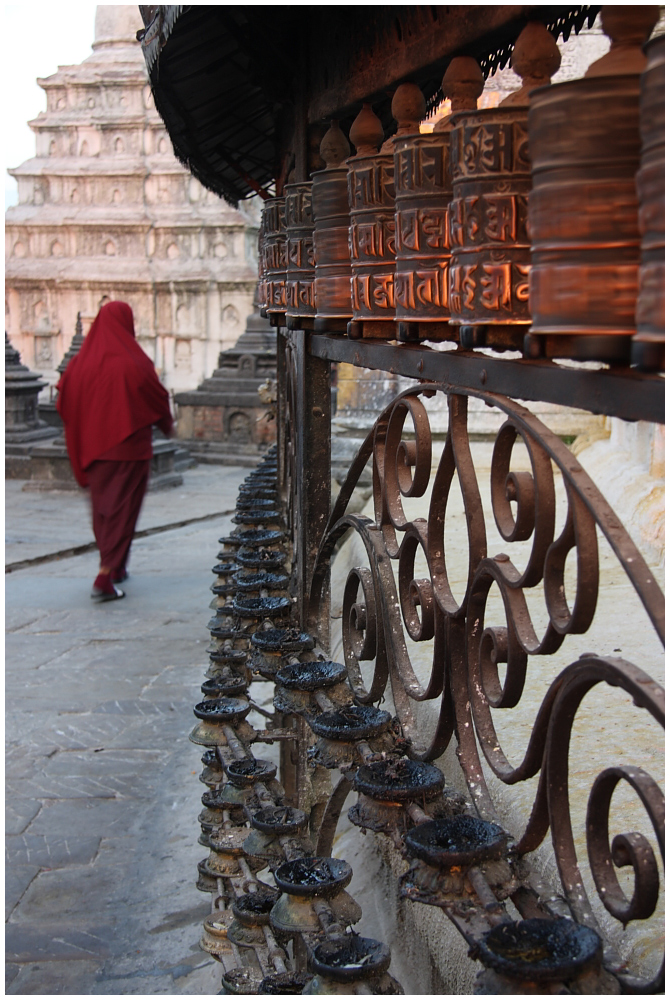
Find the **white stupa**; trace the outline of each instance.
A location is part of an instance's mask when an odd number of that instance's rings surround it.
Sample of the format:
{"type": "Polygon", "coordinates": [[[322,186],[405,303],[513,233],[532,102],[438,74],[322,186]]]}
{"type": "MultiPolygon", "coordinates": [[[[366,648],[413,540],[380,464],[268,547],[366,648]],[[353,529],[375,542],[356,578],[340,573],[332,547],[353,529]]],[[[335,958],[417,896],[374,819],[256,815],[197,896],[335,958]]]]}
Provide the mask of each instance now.
{"type": "Polygon", "coordinates": [[[166,386],[176,390],[194,389],[216,366],[219,353],[234,345],[252,308],[253,291],[257,280],[256,251],[257,212],[252,204],[237,211],[201,186],[176,160],[164,126],[154,106],[143,58],[134,33],[143,26],[137,6],[99,6],[96,11],[94,51],[81,65],[60,67],[51,77],[37,80],[47,96],[47,109],[29,123],[36,136],[36,156],[9,172],[18,182],[19,203],[6,212],[6,331],[28,365],[41,372],[52,385],[57,379],[56,369],[74,334],[77,313],[81,311],[86,333],[102,301],[119,298],[133,307],[138,340],[154,362],[166,386]]]}

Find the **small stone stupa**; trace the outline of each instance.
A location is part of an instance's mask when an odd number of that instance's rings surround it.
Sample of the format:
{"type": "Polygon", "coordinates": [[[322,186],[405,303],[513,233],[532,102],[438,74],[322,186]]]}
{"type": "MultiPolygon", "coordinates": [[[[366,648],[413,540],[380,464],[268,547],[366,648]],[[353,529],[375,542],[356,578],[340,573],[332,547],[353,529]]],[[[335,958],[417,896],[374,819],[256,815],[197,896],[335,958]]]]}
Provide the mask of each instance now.
{"type": "Polygon", "coordinates": [[[233,348],[219,354],[217,370],[194,391],[176,394],[174,398],[177,406],[177,437],[199,462],[227,465],[255,466],[261,453],[276,440],[276,422],[259,397],[258,388],[268,379],[276,379],[276,333],[268,320],[261,318],[255,295],[253,310],[247,319],[246,328],[233,348]]]}
{"type": "Polygon", "coordinates": [[[21,361],[19,352],[12,346],[6,332],[5,351],[5,467],[7,478],[25,478],[29,473],[31,449],[35,444],[56,436],[58,432],[39,417],[37,403],[38,395],[45,384],[37,373],[30,371],[21,361]]]}
{"type": "MultiPolygon", "coordinates": [[[[70,361],[79,351],[84,342],[83,327],[81,313],[78,311],[75,329],[75,334],[66,353],[57,368],[57,371],[60,377],[64,373],[70,361]]],[[[62,422],[56,407],[54,392],[54,387],[51,388],[52,398],[46,402],[39,402],[38,409],[40,417],[49,425],[62,431],[62,422]]]]}

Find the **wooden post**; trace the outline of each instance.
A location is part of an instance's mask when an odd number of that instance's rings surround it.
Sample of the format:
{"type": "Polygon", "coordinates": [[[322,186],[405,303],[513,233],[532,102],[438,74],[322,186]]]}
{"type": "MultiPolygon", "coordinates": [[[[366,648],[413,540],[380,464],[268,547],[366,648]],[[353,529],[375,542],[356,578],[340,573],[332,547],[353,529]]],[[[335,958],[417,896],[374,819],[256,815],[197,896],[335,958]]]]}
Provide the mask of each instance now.
{"type": "Polygon", "coordinates": [[[297,350],[297,425],[294,431],[297,450],[296,468],[300,471],[297,484],[298,549],[297,554],[298,606],[301,625],[311,630],[324,650],[329,649],[329,599],[323,600],[316,622],[307,622],[307,614],[312,572],[317,551],[330,514],[331,496],[331,420],[330,361],[312,356],[309,350],[309,332],[297,330],[291,334],[297,350]]]}
{"type": "Polygon", "coordinates": [[[286,456],[286,419],[287,367],[286,362],[287,342],[281,331],[277,330],[276,354],[277,360],[277,394],[276,415],[277,437],[277,461],[278,467],[277,480],[279,495],[286,504],[289,500],[286,494],[287,483],[286,456]]]}

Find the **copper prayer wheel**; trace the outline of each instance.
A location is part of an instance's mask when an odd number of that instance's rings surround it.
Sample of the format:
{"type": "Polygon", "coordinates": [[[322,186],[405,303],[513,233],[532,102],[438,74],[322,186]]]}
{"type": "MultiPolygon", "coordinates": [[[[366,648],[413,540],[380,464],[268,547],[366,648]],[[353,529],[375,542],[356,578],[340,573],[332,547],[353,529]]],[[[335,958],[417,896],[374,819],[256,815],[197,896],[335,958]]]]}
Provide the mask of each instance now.
{"type": "Polygon", "coordinates": [[[640,153],[639,118],[639,75],[614,77],[590,77],[538,89],[532,94],[529,117],[529,141],[532,161],[533,185],[529,208],[532,243],[531,301],[532,309],[532,334],[543,335],[546,356],[608,361],[628,361],[635,324],[639,253],[638,209],[635,179],[640,153]]]}
{"type": "Polygon", "coordinates": [[[404,137],[397,142],[394,157],[396,193],[396,259],[395,280],[396,320],[401,323],[423,324],[444,323],[449,319],[448,294],[448,273],[450,257],[448,231],[448,211],[452,193],[449,165],[449,133],[439,132],[404,137]]]}
{"type": "Polygon", "coordinates": [[[314,257],[313,240],[314,224],[312,210],[312,181],[287,184],[285,188],[285,206],[287,257],[286,290],[286,307],[287,325],[290,330],[311,327],[311,319],[315,314],[314,281],[314,257]]]}
{"type": "Polygon", "coordinates": [[[392,112],[398,124],[398,134],[381,149],[392,147],[394,155],[396,244],[396,261],[394,287],[398,339],[402,341],[430,339],[455,339],[453,328],[448,326],[448,268],[450,259],[448,236],[448,208],[452,195],[449,153],[449,133],[444,131],[422,134],[419,126],[425,116],[426,104],[421,90],[414,84],[404,83],[396,90],[392,104],[392,112]]]}
{"type": "Polygon", "coordinates": [[[287,233],[286,235],[285,197],[269,198],[265,203],[263,211],[264,232],[264,267],[266,286],[266,312],[271,317],[277,317],[275,324],[281,324],[281,319],[286,311],[287,233]]]}
{"type": "Polygon", "coordinates": [[[530,322],[529,297],[530,243],[526,227],[528,198],[531,183],[527,128],[527,108],[512,106],[463,113],[454,116],[451,144],[451,162],[453,181],[453,199],[450,206],[449,224],[452,259],[449,271],[449,306],[452,322],[472,331],[472,342],[463,346],[520,347],[530,322]]]}
{"type": "Polygon", "coordinates": [[[350,136],[357,148],[357,155],[347,160],[348,172],[347,179],[350,214],[349,247],[352,272],[351,285],[352,322],[349,326],[349,336],[395,337],[395,308],[394,285],[395,261],[395,197],[393,153],[375,152],[375,121],[381,125],[369,106],[365,107],[352,127],[350,136]]]}
{"type": "Polygon", "coordinates": [[[348,240],[349,224],[349,208],[347,188],[347,167],[341,163],[350,153],[350,146],[336,119],[332,121],[320,144],[320,157],[326,164],[326,169],[312,172],[312,208],[314,220],[315,296],[316,307],[315,330],[319,332],[346,332],[348,322],[351,318],[351,269],[348,240]]]}
{"type": "Polygon", "coordinates": [[[316,318],[315,329],[327,332],[332,330],[346,332],[346,324],[352,317],[351,300],[351,264],[349,254],[349,208],[347,188],[347,166],[339,166],[316,172],[313,176],[313,211],[315,224],[314,235],[316,318]]]}
{"type": "Polygon", "coordinates": [[[664,223],[665,202],[664,119],[664,59],[665,35],[655,38],[644,47],[648,57],[647,67],[641,78],[640,111],[640,124],[642,143],[640,167],[636,179],[639,202],[639,225],[641,237],[641,258],[636,315],[637,332],[633,338],[631,360],[633,364],[645,370],[664,371],[664,317],[665,306],[664,223]]]}

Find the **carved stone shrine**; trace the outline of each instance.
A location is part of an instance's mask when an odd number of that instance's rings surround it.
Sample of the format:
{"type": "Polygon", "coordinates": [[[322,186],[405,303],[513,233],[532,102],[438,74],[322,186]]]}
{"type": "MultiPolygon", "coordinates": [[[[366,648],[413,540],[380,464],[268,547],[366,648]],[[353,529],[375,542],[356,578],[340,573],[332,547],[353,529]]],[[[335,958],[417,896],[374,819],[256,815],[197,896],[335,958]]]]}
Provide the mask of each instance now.
{"type": "Polygon", "coordinates": [[[45,383],[41,381],[38,374],[29,370],[21,361],[19,352],[13,348],[6,333],[5,350],[5,474],[7,478],[23,478],[30,463],[30,450],[35,443],[44,441],[56,435],[57,431],[39,417],[37,403],[37,398],[45,383]]]}
{"type": "Polygon", "coordinates": [[[262,383],[276,377],[276,335],[269,321],[261,317],[255,306],[247,320],[246,329],[234,347],[220,354],[217,370],[194,391],[180,393],[175,396],[177,407],[177,437],[200,462],[233,465],[255,465],[259,456],[276,437],[276,425],[267,405],[263,405],[257,390],[262,383]]]}

